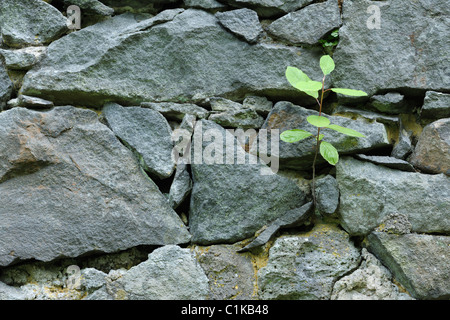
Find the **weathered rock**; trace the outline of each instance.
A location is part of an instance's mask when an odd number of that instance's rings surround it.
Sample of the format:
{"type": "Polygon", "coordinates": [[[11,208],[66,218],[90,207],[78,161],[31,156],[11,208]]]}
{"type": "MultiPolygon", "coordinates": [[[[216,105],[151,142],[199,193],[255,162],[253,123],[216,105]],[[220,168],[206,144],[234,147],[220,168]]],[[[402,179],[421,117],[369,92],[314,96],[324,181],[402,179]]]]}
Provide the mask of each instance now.
{"type": "Polygon", "coordinates": [[[264,118],[252,109],[243,109],[239,110],[236,110],[216,113],[212,113],[207,119],[215,122],[224,127],[243,128],[243,129],[256,128],[260,128],[264,122],[264,118]]]}
{"type": "Polygon", "coordinates": [[[445,48],[450,47],[450,38],[446,36],[450,14],[450,8],[445,0],[432,1],[428,0],[413,2],[407,0],[393,1],[343,1],[343,24],[339,31],[340,41],[333,55],[336,65],[336,69],[331,75],[334,87],[361,89],[371,96],[381,89],[386,89],[412,95],[428,90],[446,91],[450,86],[450,75],[442,71],[442,67],[448,65],[448,59],[445,48]],[[380,13],[378,30],[374,11],[368,11],[372,5],[378,7],[380,13]]]}
{"type": "Polygon", "coordinates": [[[388,215],[384,217],[380,224],[376,229],[376,231],[386,232],[386,233],[399,235],[403,234],[407,234],[411,232],[412,226],[408,218],[405,214],[400,214],[394,213],[388,215]]]}
{"type": "Polygon", "coordinates": [[[385,113],[394,114],[407,113],[412,111],[408,106],[403,95],[397,92],[390,92],[383,95],[375,95],[371,97],[371,103],[372,107],[381,112],[385,113]]]}
{"type": "Polygon", "coordinates": [[[214,0],[183,0],[184,3],[186,7],[191,8],[211,9],[221,9],[226,7],[227,6],[218,1],[214,0]]]}
{"type": "MultiPolygon", "coordinates": [[[[358,131],[364,134],[367,138],[362,138],[350,137],[330,129],[325,129],[320,132],[326,135],[324,139],[334,145],[340,154],[359,153],[365,151],[388,146],[389,144],[386,130],[383,124],[376,122],[370,122],[364,119],[360,119],[354,120],[340,116],[326,116],[330,119],[331,123],[350,128],[358,131]]],[[[262,127],[264,129],[279,129],[280,135],[283,131],[293,129],[302,129],[313,133],[317,132],[317,128],[309,124],[306,120],[309,115],[318,115],[317,111],[304,108],[291,103],[282,101],[275,104],[275,105],[262,127]]],[[[305,170],[310,168],[314,157],[314,151],[313,147],[315,144],[314,138],[310,137],[297,143],[288,143],[281,140],[279,146],[280,165],[289,168],[305,170]]],[[[326,162],[319,156],[316,163],[321,163],[326,162]]]]}
{"type": "Polygon", "coordinates": [[[363,260],[359,268],[352,273],[338,280],[334,285],[331,297],[332,300],[411,300],[412,298],[408,294],[400,292],[399,288],[392,282],[392,273],[385,267],[370,253],[363,247],[361,256],[363,260]]]}
{"type": "Polygon", "coordinates": [[[2,282],[0,282],[0,301],[5,300],[24,300],[25,298],[25,294],[20,289],[10,286],[7,285],[2,282]]]}
{"type": "Polygon", "coordinates": [[[434,173],[444,173],[450,176],[450,118],[445,118],[433,122],[425,127],[420,135],[410,160],[413,165],[425,172],[434,173]]]}
{"type": "Polygon", "coordinates": [[[53,6],[41,0],[25,0],[21,1],[9,0],[3,0],[0,4],[0,27],[2,39],[4,43],[11,47],[19,47],[33,45],[39,45],[46,44],[56,39],[68,30],[66,25],[67,21],[65,17],[53,6]]]}
{"type": "Polygon", "coordinates": [[[318,224],[309,232],[293,236],[285,236],[278,238],[270,249],[268,264],[258,271],[258,286],[261,299],[282,299],[321,300],[330,298],[334,282],[341,277],[358,267],[360,259],[359,251],[350,240],[348,234],[341,230],[337,226],[318,224]]]}
{"type": "Polygon", "coordinates": [[[20,95],[17,99],[17,106],[29,108],[35,108],[39,109],[52,108],[54,105],[52,101],[45,100],[40,98],[32,97],[24,95],[20,95]]]}
{"type": "Polygon", "coordinates": [[[364,118],[370,120],[375,120],[378,122],[391,125],[398,125],[399,121],[399,117],[395,115],[390,115],[384,114],[377,112],[355,108],[344,105],[339,105],[333,110],[332,115],[338,115],[350,117],[355,118],[364,118]]]}
{"type": "Polygon", "coordinates": [[[158,112],[151,109],[136,107],[123,107],[114,103],[107,103],[103,109],[103,115],[114,133],[139,157],[140,162],[146,170],[160,178],[167,178],[171,176],[175,168],[175,163],[172,156],[173,144],[171,136],[172,132],[167,120],[158,112]]]}
{"type": "Polygon", "coordinates": [[[273,105],[274,104],[265,97],[261,96],[246,96],[243,102],[243,108],[247,109],[247,108],[255,110],[257,113],[263,116],[267,116],[270,112],[272,109],[273,105]]]}
{"type": "Polygon", "coordinates": [[[249,256],[236,253],[236,245],[211,245],[213,246],[203,247],[197,246],[193,247],[193,253],[207,276],[209,280],[209,291],[208,300],[226,300],[230,299],[237,300],[248,300],[257,298],[256,281],[256,274],[251,260],[249,256]]]}
{"type": "Polygon", "coordinates": [[[209,111],[205,109],[194,104],[188,103],[180,103],[164,102],[158,103],[146,102],[142,102],[140,107],[150,108],[159,112],[163,115],[168,119],[173,120],[183,120],[183,117],[187,114],[194,115],[200,119],[207,118],[210,113],[209,111]]]}
{"type": "Polygon", "coordinates": [[[267,166],[259,161],[255,156],[245,153],[232,134],[210,120],[199,120],[196,125],[193,141],[193,156],[191,167],[194,184],[191,196],[190,213],[190,230],[193,236],[192,241],[199,244],[232,243],[250,237],[263,226],[275,220],[290,210],[299,207],[304,203],[305,195],[293,181],[275,174],[268,175],[266,170],[270,170],[267,166]],[[207,133],[213,134],[214,142],[208,142],[207,133]],[[211,160],[211,153],[215,154],[211,160]],[[239,159],[246,159],[241,163],[239,159]]]}
{"type": "Polygon", "coordinates": [[[237,102],[227,99],[220,97],[213,97],[209,99],[211,108],[214,111],[238,111],[243,109],[243,105],[237,102]]]}
{"type": "Polygon", "coordinates": [[[450,258],[450,237],[446,236],[438,236],[419,234],[407,234],[399,236],[380,232],[373,232],[368,236],[369,250],[379,258],[385,266],[389,268],[397,280],[417,299],[449,299],[450,295],[450,265],[447,263],[450,258]]]}
{"type": "Polygon", "coordinates": [[[61,256],[74,257],[94,251],[111,252],[145,244],[154,245],[185,243],[189,241],[190,236],[179,217],[168,204],[156,185],[147,177],[130,151],[122,145],[110,130],[99,122],[96,112],[70,107],[57,107],[47,112],[38,112],[22,108],[16,108],[0,113],[0,192],[5,200],[0,208],[1,225],[0,231],[0,266],[6,266],[18,260],[34,259],[48,262],[61,256]]]}
{"type": "Polygon", "coordinates": [[[412,172],[416,172],[416,171],[412,165],[408,162],[394,157],[384,156],[370,156],[362,154],[356,154],[355,157],[356,158],[360,160],[367,161],[371,162],[378,165],[382,165],[391,168],[406,171],[412,172]]]}
{"type": "Polygon", "coordinates": [[[109,7],[105,5],[101,2],[97,0],[63,0],[63,3],[68,6],[70,5],[74,5],[78,6],[83,14],[100,15],[109,16],[113,14],[114,14],[114,9],[109,7]]]}
{"type": "Polygon", "coordinates": [[[296,0],[290,1],[268,0],[225,0],[221,2],[225,2],[233,6],[240,7],[246,7],[250,8],[254,10],[262,17],[266,17],[277,16],[291,12],[299,9],[313,2],[313,0],[296,0]]]}
{"type": "Polygon", "coordinates": [[[411,133],[410,133],[404,129],[402,123],[400,122],[399,132],[399,136],[398,139],[394,145],[393,149],[391,153],[391,157],[392,157],[400,159],[406,159],[411,153],[413,149],[412,143],[411,140],[411,133]]]}
{"type": "Polygon", "coordinates": [[[334,29],[339,28],[342,23],[340,15],[340,10],[338,6],[338,2],[334,0],[329,0],[327,1],[310,5],[302,9],[285,15],[271,23],[267,30],[269,34],[277,38],[288,42],[295,45],[303,44],[314,45],[326,34],[334,29]]]}
{"type": "Polygon", "coordinates": [[[107,290],[109,295],[115,299],[138,300],[202,300],[207,298],[209,289],[207,277],[199,264],[190,249],[183,249],[175,245],[167,245],[155,250],[148,256],[148,260],[143,262],[138,265],[131,268],[119,278],[108,286],[107,290]]]}
{"type": "Polygon", "coordinates": [[[192,180],[188,171],[187,166],[181,161],[177,163],[175,176],[170,188],[169,195],[169,203],[172,208],[176,209],[189,195],[192,189],[192,180]]]}
{"type": "Polygon", "coordinates": [[[450,117],[450,94],[440,93],[442,92],[427,91],[425,97],[423,106],[420,113],[422,118],[429,118],[433,119],[446,118],[450,117]]]}
{"type": "Polygon", "coordinates": [[[269,96],[292,98],[299,100],[308,98],[289,84],[285,78],[285,69],[287,65],[301,66],[305,72],[313,78],[319,78],[321,74],[318,61],[321,53],[316,49],[305,49],[263,44],[252,45],[240,40],[225,30],[213,15],[201,10],[190,9],[183,11],[178,9],[164,11],[152,18],[139,21],[137,16],[130,14],[119,15],[68,35],[49,45],[47,56],[42,60],[40,67],[28,72],[23,81],[22,93],[53,101],[57,104],[68,104],[76,100],[79,104],[96,107],[110,101],[114,101],[123,105],[137,105],[144,101],[162,102],[167,101],[200,102],[210,97],[221,96],[235,100],[242,100],[247,93],[258,93],[269,96]]]}
{"type": "Polygon", "coordinates": [[[317,209],[322,213],[330,215],[334,213],[337,209],[339,202],[339,191],[337,182],[335,178],[331,175],[327,175],[327,176],[317,179],[315,184],[315,188],[317,205],[317,209]]]}
{"type": "Polygon", "coordinates": [[[336,176],[340,192],[340,200],[339,211],[343,227],[352,235],[363,235],[367,234],[381,223],[384,217],[393,213],[406,215],[411,223],[413,232],[436,233],[450,233],[450,218],[448,211],[450,204],[450,177],[441,174],[437,175],[431,175],[401,171],[353,159],[345,156],[338,162],[336,176]]]}
{"type": "Polygon", "coordinates": [[[228,30],[235,34],[236,36],[241,37],[246,41],[250,43],[255,43],[262,34],[263,30],[258,18],[257,12],[246,8],[229,11],[216,13],[215,15],[218,19],[221,25],[222,25],[228,30]]]}
{"type": "Polygon", "coordinates": [[[6,104],[6,103],[9,99],[12,93],[13,87],[13,86],[12,82],[7,73],[4,67],[2,60],[0,58],[0,110],[2,110],[6,104]]]}
{"type": "Polygon", "coordinates": [[[11,50],[4,49],[0,49],[0,55],[4,57],[6,66],[8,69],[17,70],[29,70],[42,59],[46,52],[46,46],[40,46],[38,47],[29,47],[21,49],[11,50]]]}

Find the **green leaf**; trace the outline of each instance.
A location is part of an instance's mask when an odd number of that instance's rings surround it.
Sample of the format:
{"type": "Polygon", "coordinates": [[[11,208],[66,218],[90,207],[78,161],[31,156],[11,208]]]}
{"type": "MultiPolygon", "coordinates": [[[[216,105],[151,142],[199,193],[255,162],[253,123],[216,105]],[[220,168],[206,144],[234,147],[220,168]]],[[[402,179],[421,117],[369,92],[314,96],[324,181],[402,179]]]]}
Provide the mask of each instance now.
{"type": "Polygon", "coordinates": [[[307,121],[311,124],[317,127],[326,127],[330,124],[330,120],[327,118],[323,116],[312,115],[307,117],[307,121]]]}
{"type": "Polygon", "coordinates": [[[292,85],[296,88],[301,91],[307,92],[312,91],[317,91],[322,89],[322,83],[317,81],[299,81],[292,85]]]}
{"type": "Polygon", "coordinates": [[[319,141],[323,139],[324,135],[325,134],[320,134],[319,137],[319,141]]]}
{"type": "Polygon", "coordinates": [[[324,159],[332,165],[336,165],[339,159],[339,156],[338,152],[334,146],[329,143],[325,141],[322,141],[320,145],[320,153],[324,159]]]}
{"type": "Polygon", "coordinates": [[[352,129],[347,128],[332,124],[331,124],[326,127],[328,128],[353,137],[366,137],[361,133],[352,129]]]}
{"type": "Polygon", "coordinates": [[[297,68],[288,66],[285,73],[287,79],[289,83],[290,83],[293,87],[295,83],[300,82],[307,82],[312,80],[304,73],[304,72],[297,68]]]}
{"type": "Polygon", "coordinates": [[[318,91],[305,91],[303,92],[311,96],[316,99],[319,97],[318,91]]]}
{"type": "Polygon", "coordinates": [[[357,96],[355,97],[363,96],[367,96],[367,93],[363,92],[365,91],[351,89],[337,88],[331,88],[331,89],[333,92],[342,94],[350,96],[357,96]]]}
{"type": "Polygon", "coordinates": [[[321,57],[320,62],[320,66],[322,70],[324,75],[327,75],[331,73],[335,68],[335,64],[332,58],[328,55],[325,55],[321,57]]]}
{"type": "Polygon", "coordinates": [[[334,37],[335,38],[339,36],[339,29],[335,30],[331,33],[331,37],[334,37]]]}
{"type": "Polygon", "coordinates": [[[303,139],[307,138],[312,135],[311,133],[304,130],[296,129],[291,129],[293,130],[288,130],[281,133],[280,137],[283,141],[291,143],[296,142],[303,139]]]}

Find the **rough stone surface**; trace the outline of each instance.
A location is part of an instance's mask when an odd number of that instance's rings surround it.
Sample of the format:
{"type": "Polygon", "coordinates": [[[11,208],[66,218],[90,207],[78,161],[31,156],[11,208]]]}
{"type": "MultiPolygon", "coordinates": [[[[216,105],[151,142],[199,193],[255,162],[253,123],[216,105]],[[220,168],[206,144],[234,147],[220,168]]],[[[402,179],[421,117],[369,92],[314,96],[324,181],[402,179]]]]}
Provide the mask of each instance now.
{"type": "Polygon", "coordinates": [[[226,0],[222,1],[234,6],[239,7],[247,7],[252,9],[256,11],[260,16],[264,17],[268,17],[280,15],[297,10],[313,2],[313,0],[296,0],[290,1],[268,0],[226,0]]]}
{"type": "Polygon", "coordinates": [[[251,236],[264,225],[276,219],[289,210],[299,207],[304,203],[305,195],[293,181],[275,174],[264,174],[269,168],[253,156],[246,153],[238,144],[233,135],[210,120],[199,120],[196,125],[193,141],[193,153],[203,152],[203,161],[199,162],[194,154],[191,166],[194,184],[191,197],[190,212],[190,230],[193,236],[192,241],[201,244],[224,243],[232,243],[251,236]],[[216,134],[214,142],[209,142],[205,137],[199,138],[211,129],[216,134]],[[225,141],[233,141],[235,150],[225,148],[225,141]],[[216,153],[211,150],[217,150],[216,158],[212,159],[205,158],[206,154],[216,153]],[[244,164],[238,162],[241,156],[248,156],[244,164]],[[226,161],[231,158],[231,162],[226,161]]]}
{"type": "Polygon", "coordinates": [[[257,13],[255,11],[245,8],[224,12],[219,12],[215,14],[219,21],[221,25],[222,25],[233,33],[242,38],[246,41],[250,43],[255,43],[262,34],[263,30],[259,21],[257,13]]]}
{"type": "Polygon", "coordinates": [[[270,249],[268,264],[258,271],[258,285],[261,299],[278,299],[313,300],[330,298],[334,282],[341,277],[358,267],[360,259],[359,251],[350,240],[348,234],[333,225],[324,225],[318,224],[309,232],[293,236],[286,236],[278,238],[270,249]]]}
{"type": "Polygon", "coordinates": [[[145,170],[146,170],[160,178],[167,178],[171,176],[175,168],[175,163],[172,156],[173,144],[171,137],[172,131],[166,119],[158,112],[151,109],[136,107],[123,107],[117,104],[111,103],[107,103],[103,109],[103,115],[114,133],[132,150],[136,153],[145,170]]]}
{"type": "Polygon", "coordinates": [[[20,95],[17,99],[17,106],[29,108],[43,109],[48,108],[52,108],[54,105],[52,101],[50,101],[43,99],[24,95],[20,95]]]}
{"type": "Polygon", "coordinates": [[[265,97],[261,96],[246,96],[243,102],[243,108],[247,109],[247,108],[255,110],[257,113],[263,116],[267,116],[272,109],[273,105],[274,104],[265,97]]]}
{"type": "Polygon", "coordinates": [[[192,189],[192,180],[188,171],[187,165],[180,161],[177,164],[176,170],[173,182],[172,182],[169,193],[169,202],[172,208],[176,209],[189,195],[192,189]]]}
{"type": "Polygon", "coordinates": [[[339,204],[339,193],[338,184],[335,178],[330,175],[326,176],[318,179],[317,178],[315,188],[316,193],[317,209],[321,212],[327,214],[332,214],[336,211],[339,204]]]}
{"type": "Polygon", "coordinates": [[[6,68],[14,70],[29,70],[42,59],[46,52],[46,46],[40,46],[38,47],[29,47],[21,49],[10,50],[4,49],[0,49],[0,54],[5,60],[6,68]]]}
{"type": "Polygon", "coordinates": [[[444,173],[450,176],[450,118],[445,118],[433,122],[425,127],[420,135],[410,160],[412,164],[424,172],[435,173],[444,173]]]}
{"type": "Polygon", "coordinates": [[[165,118],[172,120],[182,120],[186,114],[195,115],[198,119],[207,118],[210,112],[204,108],[198,106],[198,105],[187,103],[178,103],[164,102],[158,103],[146,102],[141,103],[141,107],[150,108],[161,113],[165,118]]]}
{"type": "MultiPolygon", "coordinates": [[[[323,114],[330,119],[331,123],[350,128],[358,131],[364,134],[366,138],[349,137],[329,129],[325,129],[320,132],[326,135],[324,139],[334,145],[340,154],[357,153],[378,148],[384,147],[389,145],[386,129],[383,124],[376,122],[370,122],[364,119],[353,120],[342,116],[330,116],[323,114]]],[[[317,132],[317,128],[309,124],[306,119],[310,115],[318,115],[318,112],[295,105],[289,102],[282,101],[275,104],[271,112],[268,116],[262,128],[267,129],[278,129],[281,135],[282,131],[293,129],[300,129],[312,132],[317,132]]],[[[288,143],[281,140],[279,146],[280,165],[290,168],[304,170],[311,167],[314,156],[314,151],[313,147],[315,144],[314,138],[311,137],[296,143],[288,143]]],[[[322,157],[318,157],[317,162],[322,163],[325,161],[322,157]]]]}
{"type": "Polygon", "coordinates": [[[340,15],[340,10],[338,6],[338,1],[332,0],[325,1],[327,2],[316,3],[294,12],[289,13],[274,21],[267,29],[270,35],[295,45],[304,44],[312,45],[316,44],[318,40],[334,29],[339,28],[342,23],[340,15]]]}
{"type": "Polygon", "coordinates": [[[3,42],[11,47],[18,47],[34,45],[40,45],[48,43],[56,39],[67,31],[66,18],[53,6],[41,0],[25,0],[21,1],[11,0],[3,0],[0,4],[0,30],[3,42]]]}
{"type": "Polygon", "coordinates": [[[438,236],[419,234],[394,235],[381,232],[373,232],[368,236],[369,250],[379,258],[385,266],[389,268],[395,277],[411,294],[414,298],[427,300],[434,299],[450,299],[450,265],[444,261],[448,262],[450,258],[450,237],[446,236],[438,236]]]}
{"type": "Polygon", "coordinates": [[[382,95],[375,95],[371,97],[371,106],[377,110],[384,113],[394,114],[405,113],[410,112],[410,111],[406,102],[403,95],[397,92],[392,92],[382,95]]]}
{"type": "Polygon", "coordinates": [[[436,119],[441,118],[446,118],[450,117],[450,94],[442,93],[441,92],[427,91],[425,97],[423,106],[421,110],[421,117],[426,118],[436,119]]]}
{"type": "Polygon", "coordinates": [[[4,67],[2,60],[0,58],[0,110],[2,110],[6,104],[6,103],[9,99],[12,93],[13,87],[13,85],[4,67]]]}
{"type": "Polygon", "coordinates": [[[105,5],[101,2],[97,0],[63,0],[63,3],[68,6],[71,5],[77,5],[80,9],[83,14],[100,15],[109,16],[113,14],[114,13],[114,9],[109,7],[105,5]]]}
{"type": "Polygon", "coordinates": [[[413,232],[436,233],[450,233],[450,218],[448,211],[450,204],[450,177],[441,174],[433,175],[401,171],[345,157],[338,162],[336,176],[340,192],[340,202],[339,211],[343,227],[352,235],[362,235],[367,234],[381,223],[384,217],[393,213],[406,215],[411,223],[413,232]]]}
{"type": "Polygon", "coordinates": [[[251,258],[245,255],[236,253],[236,245],[211,245],[213,246],[203,247],[197,246],[193,247],[193,253],[207,276],[209,280],[209,300],[248,300],[257,298],[257,291],[255,291],[256,283],[256,276],[251,258]]]}
{"type": "Polygon", "coordinates": [[[0,191],[3,199],[8,199],[0,208],[1,225],[0,230],[0,265],[5,266],[17,260],[33,259],[48,261],[63,256],[72,257],[94,251],[113,252],[142,244],[155,245],[185,243],[189,241],[190,236],[182,222],[153,182],[144,174],[132,153],[120,143],[111,131],[99,122],[95,112],[71,107],[58,107],[46,112],[37,112],[22,108],[16,108],[0,113],[0,138],[3,142],[0,147],[0,191]]]}
{"type": "Polygon", "coordinates": [[[446,91],[450,85],[450,75],[448,71],[448,58],[446,48],[450,47],[450,38],[446,36],[450,17],[450,9],[446,0],[433,1],[427,0],[412,2],[408,0],[392,1],[363,1],[344,1],[342,8],[343,24],[339,31],[340,40],[333,57],[336,64],[336,69],[331,75],[334,87],[360,89],[372,95],[384,88],[413,95],[425,90],[446,91]],[[372,19],[373,13],[367,11],[372,4],[379,8],[381,19],[379,29],[369,27],[375,26],[372,19]]]}
{"type": "Polygon", "coordinates": [[[368,252],[364,247],[362,250],[362,262],[358,269],[350,274],[338,280],[334,285],[331,297],[332,300],[411,300],[412,298],[406,293],[401,292],[397,286],[392,281],[392,275],[390,271],[379,262],[375,256],[368,252]]]}
{"type": "Polygon", "coordinates": [[[184,3],[186,7],[196,8],[209,9],[219,9],[224,8],[227,6],[216,0],[183,0],[184,3]]]}
{"type": "Polygon", "coordinates": [[[239,110],[236,110],[216,113],[212,113],[207,119],[215,122],[224,127],[243,128],[243,129],[256,128],[260,128],[264,122],[264,118],[258,114],[255,110],[251,109],[243,109],[239,110]]]}
{"type": "Polygon", "coordinates": [[[391,168],[406,171],[412,172],[416,172],[416,171],[412,165],[408,162],[404,160],[398,159],[394,157],[384,156],[370,156],[362,154],[356,154],[355,157],[356,158],[360,160],[368,161],[378,165],[382,165],[391,168]]]}
{"type": "Polygon", "coordinates": [[[120,15],[70,34],[49,45],[47,57],[42,60],[40,67],[28,72],[24,79],[22,90],[23,94],[41,97],[62,104],[70,103],[75,99],[81,104],[89,106],[99,106],[111,100],[124,105],[135,105],[145,101],[198,102],[212,96],[222,96],[238,100],[244,98],[244,93],[281,94],[301,99],[306,98],[285,81],[285,68],[289,65],[305,66],[304,71],[316,79],[321,75],[318,60],[321,54],[315,49],[292,48],[267,44],[252,45],[240,40],[220,26],[214,15],[200,10],[190,9],[183,11],[174,9],[164,11],[152,18],[138,22],[136,16],[131,14],[120,15]]]}
{"type": "Polygon", "coordinates": [[[207,298],[209,286],[207,276],[195,258],[190,249],[183,249],[175,245],[167,245],[155,250],[148,256],[148,260],[143,262],[127,271],[119,278],[110,284],[107,290],[109,295],[114,299],[139,300],[202,300],[207,298]]]}

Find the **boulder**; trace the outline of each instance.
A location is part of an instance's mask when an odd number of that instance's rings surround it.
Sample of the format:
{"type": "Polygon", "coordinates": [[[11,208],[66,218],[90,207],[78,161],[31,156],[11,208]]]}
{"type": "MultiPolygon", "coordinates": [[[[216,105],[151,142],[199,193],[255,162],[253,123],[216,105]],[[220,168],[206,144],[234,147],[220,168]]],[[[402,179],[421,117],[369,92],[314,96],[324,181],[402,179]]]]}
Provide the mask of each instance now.
{"type": "Polygon", "coordinates": [[[445,91],[450,87],[450,75],[441,69],[448,64],[446,48],[450,47],[450,38],[446,36],[449,21],[450,9],[446,0],[427,0],[412,2],[408,0],[390,1],[377,1],[363,0],[361,1],[344,1],[342,6],[343,24],[339,31],[340,41],[333,55],[336,65],[336,69],[331,75],[334,87],[360,89],[366,92],[371,96],[383,89],[387,89],[409,95],[419,95],[426,90],[445,91]],[[376,13],[379,9],[379,21],[376,13]]]}
{"type": "Polygon", "coordinates": [[[420,234],[393,235],[382,232],[373,232],[368,237],[369,250],[380,259],[382,263],[390,269],[394,276],[411,294],[414,298],[423,300],[440,299],[444,299],[448,300],[450,297],[450,265],[447,263],[450,258],[450,237],[420,234]]]}
{"type": "Polygon", "coordinates": [[[158,245],[184,243],[190,242],[190,235],[180,219],[156,186],[143,171],[131,151],[124,147],[109,129],[99,122],[96,112],[67,106],[55,108],[44,113],[22,108],[16,108],[0,113],[0,138],[3,142],[0,147],[0,192],[5,200],[0,208],[0,267],[21,260],[33,259],[47,261],[62,257],[73,257],[93,252],[113,252],[141,245],[158,245]]]}
{"type": "Polygon", "coordinates": [[[11,0],[2,0],[0,4],[0,30],[3,42],[11,47],[33,46],[47,44],[56,39],[68,30],[67,25],[67,20],[56,8],[42,0],[25,0],[21,1],[11,0]]]}
{"type": "Polygon", "coordinates": [[[450,233],[450,217],[448,213],[450,205],[450,189],[445,186],[450,186],[450,177],[443,174],[433,175],[401,171],[368,162],[359,161],[349,157],[343,157],[336,166],[336,177],[340,192],[340,199],[339,212],[342,224],[346,231],[353,235],[365,235],[378,226],[388,214],[403,214],[407,216],[412,226],[412,232],[437,233],[450,233]]]}
{"type": "Polygon", "coordinates": [[[425,172],[432,173],[443,173],[450,176],[450,118],[443,118],[429,124],[425,127],[420,135],[410,160],[414,166],[425,172]]]}
{"type": "Polygon", "coordinates": [[[288,84],[285,77],[286,66],[301,66],[305,72],[313,78],[320,78],[321,72],[319,66],[320,53],[318,49],[296,48],[270,44],[261,44],[251,45],[239,39],[224,29],[213,14],[201,10],[191,9],[174,9],[164,11],[152,18],[141,20],[142,17],[128,13],[111,18],[68,35],[49,45],[47,56],[42,60],[41,64],[28,72],[23,81],[22,93],[53,101],[57,104],[69,104],[76,100],[81,105],[97,107],[111,101],[124,105],[138,105],[142,102],[178,102],[189,103],[201,102],[210,97],[221,96],[235,100],[243,100],[245,93],[261,93],[276,97],[283,96],[305,101],[312,100],[288,84]]]}
{"type": "Polygon", "coordinates": [[[257,13],[255,11],[245,8],[223,12],[219,12],[215,14],[221,25],[225,28],[233,33],[237,36],[242,38],[246,41],[250,43],[255,43],[262,34],[263,33],[263,29],[259,21],[257,13]]]}

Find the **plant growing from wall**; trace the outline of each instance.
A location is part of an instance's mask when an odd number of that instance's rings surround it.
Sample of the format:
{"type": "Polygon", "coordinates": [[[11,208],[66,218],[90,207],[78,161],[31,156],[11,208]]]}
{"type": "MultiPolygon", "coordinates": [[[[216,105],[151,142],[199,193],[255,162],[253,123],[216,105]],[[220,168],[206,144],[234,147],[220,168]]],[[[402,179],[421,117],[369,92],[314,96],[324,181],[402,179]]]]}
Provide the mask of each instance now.
{"type": "Polygon", "coordinates": [[[293,129],[282,132],[280,136],[281,140],[292,143],[305,139],[311,136],[315,137],[316,142],[314,158],[312,166],[313,173],[312,186],[312,193],[314,206],[316,207],[315,184],[315,169],[317,157],[319,152],[326,161],[332,165],[336,165],[339,159],[339,155],[337,150],[331,143],[324,141],[324,134],[320,131],[326,128],[331,129],[343,134],[354,137],[366,137],[357,131],[330,123],[329,119],[322,115],[323,98],[325,92],[330,91],[340,94],[351,96],[368,96],[364,91],[351,89],[337,88],[324,89],[326,76],[330,74],[335,68],[335,64],[332,58],[328,55],[323,55],[320,60],[320,67],[323,73],[323,77],[321,82],[311,80],[304,72],[297,68],[293,67],[287,67],[286,72],[286,77],[289,83],[297,89],[316,99],[319,106],[319,115],[312,115],[307,117],[307,121],[318,129],[316,134],[300,129],[293,129]],[[320,100],[319,97],[319,90],[320,92],[320,100]]]}

